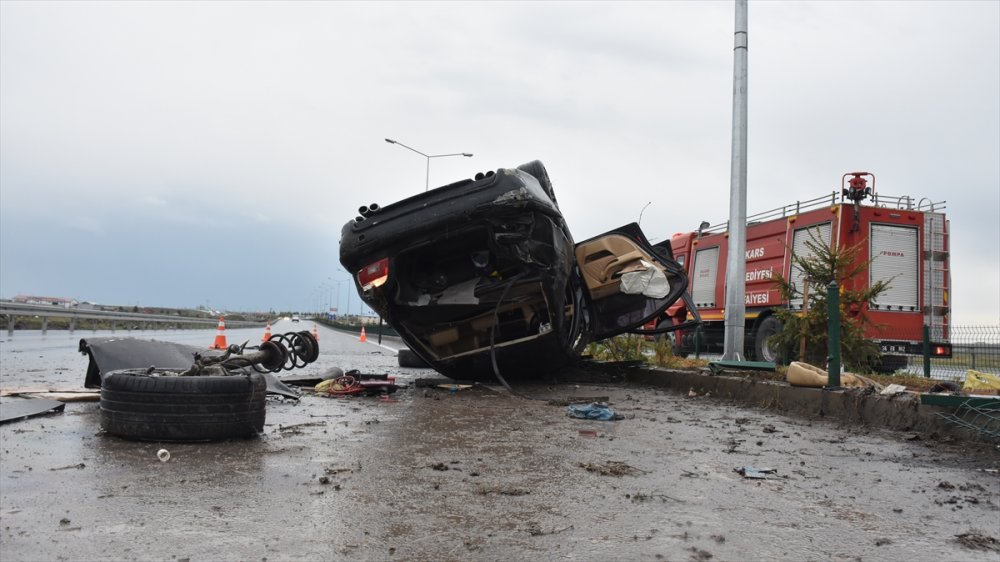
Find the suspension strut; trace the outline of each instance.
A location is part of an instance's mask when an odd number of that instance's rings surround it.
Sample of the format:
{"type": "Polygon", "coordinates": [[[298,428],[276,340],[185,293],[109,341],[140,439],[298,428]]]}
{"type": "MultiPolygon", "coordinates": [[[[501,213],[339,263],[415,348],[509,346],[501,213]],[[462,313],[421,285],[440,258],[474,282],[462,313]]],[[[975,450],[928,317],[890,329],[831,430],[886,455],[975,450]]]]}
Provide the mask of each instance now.
{"type": "Polygon", "coordinates": [[[249,367],[265,372],[276,372],[303,367],[315,361],[319,354],[318,342],[312,334],[307,331],[271,335],[268,341],[263,342],[252,352],[246,352],[246,342],[242,345],[231,345],[222,356],[206,356],[196,355],[194,364],[180,375],[185,376],[212,374],[225,374],[228,370],[249,367]]]}

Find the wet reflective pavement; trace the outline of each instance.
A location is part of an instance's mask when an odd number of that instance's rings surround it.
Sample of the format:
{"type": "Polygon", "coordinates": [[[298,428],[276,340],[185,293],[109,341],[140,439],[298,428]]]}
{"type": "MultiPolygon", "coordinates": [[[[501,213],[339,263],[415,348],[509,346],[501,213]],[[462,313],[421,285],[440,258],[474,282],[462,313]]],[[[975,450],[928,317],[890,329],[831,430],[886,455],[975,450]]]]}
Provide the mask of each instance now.
{"type": "MultiPolygon", "coordinates": [[[[520,387],[519,392],[532,397],[607,396],[625,419],[606,423],[568,418],[564,408],[485,386],[455,392],[411,384],[431,372],[398,368],[392,351],[320,328],[319,372],[331,366],[392,373],[409,386],[388,401],[359,397],[342,399],[307,396],[298,402],[268,402],[265,432],[260,438],[212,443],[161,443],[128,441],[100,433],[98,403],[68,403],[65,413],[0,425],[0,549],[4,560],[319,560],[597,560],[999,560],[1000,549],[988,539],[1000,537],[1000,458],[995,447],[908,439],[908,435],[773,414],[704,397],[609,384],[520,387]],[[765,480],[748,480],[733,470],[746,465],[777,470],[765,480]],[[981,538],[963,545],[956,536],[970,533],[981,538]],[[157,459],[161,447],[170,450],[168,463],[157,459]]],[[[81,386],[87,362],[82,355],[60,357],[57,350],[38,351],[43,364],[25,360],[36,351],[12,352],[19,343],[0,343],[3,388],[43,379],[81,386]]]]}

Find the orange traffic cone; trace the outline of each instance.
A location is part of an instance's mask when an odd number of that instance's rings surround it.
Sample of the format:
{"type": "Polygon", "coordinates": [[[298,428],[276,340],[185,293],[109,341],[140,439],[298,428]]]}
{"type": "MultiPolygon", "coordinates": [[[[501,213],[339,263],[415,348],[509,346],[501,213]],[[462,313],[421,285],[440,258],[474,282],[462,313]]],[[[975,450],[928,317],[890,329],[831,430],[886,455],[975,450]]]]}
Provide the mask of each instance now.
{"type": "Polygon", "coordinates": [[[264,335],[262,339],[263,342],[269,341],[271,337],[271,332],[270,323],[268,320],[266,327],[266,329],[264,335]]]}
{"type": "Polygon", "coordinates": [[[318,342],[319,341],[319,337],[317,329],[317,327],[314,323],[313,334],[314,339],[318,342]]]}
{"type": "Polygon", "coordinates": [[[359,342],[367,342],[367,339],[365,330],[364,326],[362,326],[359,339],[359,342]]]}
{"type": "Polygon", "coordinates": [[[218,327],[218,331],[213,344],[209,349],[225,349],[228,347],[225,334],[224,333],[225,329],[224,316],[220,316],[218,327]]]}

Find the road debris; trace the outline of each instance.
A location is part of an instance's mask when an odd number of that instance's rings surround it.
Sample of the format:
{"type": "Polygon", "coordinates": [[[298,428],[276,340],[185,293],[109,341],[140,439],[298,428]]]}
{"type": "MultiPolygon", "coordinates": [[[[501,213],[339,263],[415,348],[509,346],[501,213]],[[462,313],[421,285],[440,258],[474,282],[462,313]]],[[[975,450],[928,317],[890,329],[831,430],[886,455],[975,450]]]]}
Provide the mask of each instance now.
{"type": "Polygon", "coordinates": [[[730,437],[727,442],[727,448],[724,452],[731,454],[737,452],[738,447],[746,441],[741,439],[737,439],[730,437]]]}
{"type": "Polygon", "coordinates": [[[748,466],[738,467],[733,470],[740,474],[745,478],[750,479],[767,479],[767,475],[772,474],[776,474],[777,470],[772,468],[757,468],[747,465],[748,466]]]}
{"type": "Polygon", "coordinates": [[[477,493],[481,495],[486,495],[493,494],[509,496],[521,496],[528,495],[532,492],[526,488],[510,487],[477,487],[477,493]]]}
{"type": "Polygon", "coordinates": [[[1000,394],[1000,376],[974,370],[968,370],[966,376],[963,388],[966,392],[977,394],[1000,394]]]}
{"type": "Polygon", "coordinates": [[[157,457],[161,462],[165,463],[169,461],[171,456],[168,450],[164,449],[159,449],[157,452],[157,457]]]}
{"type": "Polygon", "coordinates": [[[562,398],[564,399],[555,398],[547,401],[547,405],[558,406],[569,406],[572,404],[577,404],[586,402],[593,403],[595,402],[600,403],[606,403],[610,400],[609,396],[596,396],[588,397],[578,396],[580,397],[562,398]]]}
{"type": "Polygon", "coordinates": [[[587,463],[580,463],[577,465],[589,471],[606,476],[615,476],[636,475],[650,472],[633,467],[621,461],[608,461],[603,464],[587,463]]]}
{"type": "Polygon", "coordinates": [[[996,552],[1000,552],[1000,541],[993,537],[985,535],[978,531],[974,530],[970,530],[969,532],[956,535],[954,541],[966,548],[973,550],[979,550],[996,552]]]}
{"type": "Polygon", "coordinates": [[[621,420],[625,417],[617,413],[605,403],[595,402],[587,404],[570,404],[567,408],[567,415],[574,418],[606,421],[621,420]]]}
{"type": "Polygon", "coordinates": [[[54,471],[72,469],[82,469],[86,467],[85,463],[81,462],[73,465],[69,465],[60,467],[52,468],[48,469],[51,471],[54,471]]]}
{"type": "Polygon", "coordinates": [[[630,500],[634,503],[640,503],[652,500],[653,499],[659,499],[663,502],[670,501],[681,503],[686,503],[682,500],[665,494],[657,493],[651,493],[637,492],[633,494],[625,493],[625,498],[630,500]]]}
{"type": "Polygon", "coordinates": [[[310,427],[325,426],[327,425],[325,421],[315,421],[313,422],[304,422],[295,424],[285,425],[280,425],[279,423],[278,430],[279,432],[292,431],[298,431],[304,427],[310,427]]]}
{"type": "Polygon", "coordinates": [[[299,387],[313,387],[325,380],[330,380],[345,375],[344,369],[335,366],[328,369],[319,375],[313,374],[300,374],[288,375],[278,378],[283,383],[299,387]]]}
{"type": "Polygon", "coordinates": [[[31,388],[22,388],[6,389],[0,390],[0,397],[15,396],[20,396],[28,398],[42,398],[66,402],[98,401],[100,397],[99,391],[95,389],[85,389],[31,388]]]}
{"type": "Polygon", "coordinates": [[[902,393],[907,392],[907,388],[905,386],[898,384],[890,384],[883,389],[879,394],[885,396],[890,396],[902,393]]]}
{"type": "Polygon", "coordinates": [[[450,391],[448,393],[455,394],[461,390],[467,390],[473,388],[473,385],[463,384],[456,384],[442,384],[436,385],[437,388],[450,391]]]}
{"type": "Polygon", "coordinates": [[[65,408],[65,403],[54,400],[35,398],[30,399],[26,398],[4,402],[2,410],[0,414],[0,424],[27,419],[35,416],[57,412],[62,412],[65,408]]]}
{"type": "Polygon", "coordinates": [[[571,525],[561,528],[556,528],[554,527],[550,530],[544,530],[539,523],[532,521],[526,525],[526,531],[532,536],[539,536],[557,534],[575,528],[571,525]]]}
{"type": "Polygon", "coordinates": [[[314,391],[318,396],[335,397],[341,397],[357,395],[371,396],[376,395],[384,396],[395,392],[399,387],[395,382],[395,377],[384,374],[363,374],[354,369],[341,376],[331,379],[324,380],[314,387],[314,391]]]}

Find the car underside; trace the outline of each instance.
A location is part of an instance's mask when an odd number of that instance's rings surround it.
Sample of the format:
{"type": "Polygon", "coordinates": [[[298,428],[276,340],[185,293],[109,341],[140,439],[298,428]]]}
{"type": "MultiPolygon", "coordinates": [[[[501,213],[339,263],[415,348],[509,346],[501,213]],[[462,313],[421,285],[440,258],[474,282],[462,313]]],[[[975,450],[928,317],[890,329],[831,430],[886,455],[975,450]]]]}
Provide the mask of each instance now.
{"type": "Polygon", "coordinates": [[[658,256],[635,224],[576,245],[558,208],[545,168],[537,160],[516,169],[502,169],[413,196],[383,208],[373,205],[358,210],[363,215],[342,227],[340,262],[352,273],[361,298],[399,333],[411,350],[438,371],[452,378],[476,380],[535,377],[571,363],[593,337],[606,337],[640,326],[677,299],[687,286],[686,276],[672,258],[658,256]]]}

